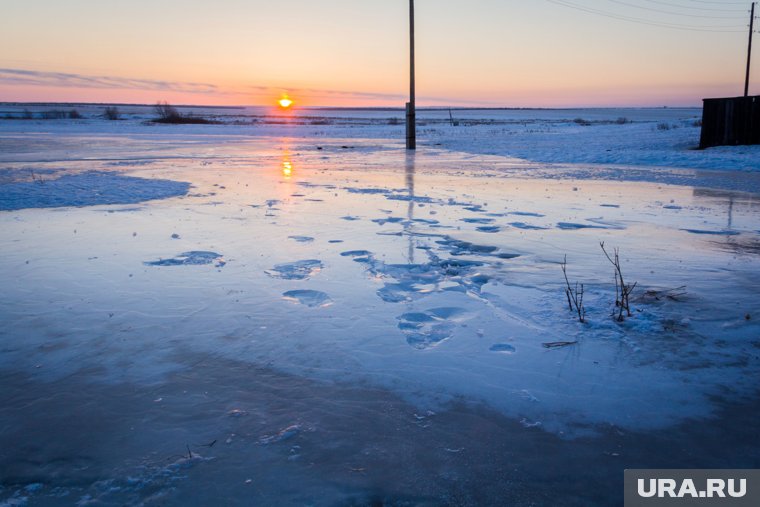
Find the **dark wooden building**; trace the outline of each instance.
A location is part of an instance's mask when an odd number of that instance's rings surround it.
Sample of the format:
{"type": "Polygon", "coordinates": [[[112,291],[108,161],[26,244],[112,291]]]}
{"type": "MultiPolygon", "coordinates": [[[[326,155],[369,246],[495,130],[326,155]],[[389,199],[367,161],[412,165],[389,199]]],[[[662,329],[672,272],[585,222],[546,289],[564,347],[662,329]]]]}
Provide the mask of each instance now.
{"type": "Polygon", "coordinates": [[[749,97],[718,98],[704,99],[700,148],[707,148],[712,146],[760,144],[760,96],[747,96],[749,97]]]}

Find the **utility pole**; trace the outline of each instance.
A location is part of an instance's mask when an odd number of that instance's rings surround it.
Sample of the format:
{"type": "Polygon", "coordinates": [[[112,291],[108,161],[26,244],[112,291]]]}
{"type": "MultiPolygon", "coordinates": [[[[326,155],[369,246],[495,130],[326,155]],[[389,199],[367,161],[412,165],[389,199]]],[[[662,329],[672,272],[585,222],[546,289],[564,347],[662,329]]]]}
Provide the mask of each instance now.
{"type": "Polygon", "coordinates": [[[749,37],[748,48],[747,61],[745,82],[744,93],[744,97],[748,97],[749,84],[750,72],[753,30],[755,6],[757,2],[753,1],[751,5],[751,13],[749,29],[749,37]]]}
{"type": "Polygon", "coordinates": [[[415,93],[415,68],[414,19],[414,0],[409,0],[409,16],[410,38],[410,99],[406,106],[406,149],[411,150],[416,150],[416,116],[415,93]]]}

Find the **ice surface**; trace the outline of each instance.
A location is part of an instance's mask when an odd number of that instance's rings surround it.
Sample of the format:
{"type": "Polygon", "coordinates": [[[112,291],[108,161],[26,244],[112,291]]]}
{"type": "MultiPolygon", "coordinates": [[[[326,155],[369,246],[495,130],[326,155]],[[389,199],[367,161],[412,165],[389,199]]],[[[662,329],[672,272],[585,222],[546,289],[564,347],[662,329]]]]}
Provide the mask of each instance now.
{"type": "Polygon", "coordinates": [[[389,503],[463,503],[560,504],[567,499],[536,497],[535,484],[550,484],[575,499],[567,505],[606,505],[617,501],[616,481],[623,466],[709,467],[730,455],[743,457],[730,463],[754,467],[756,424],[749,419],[758,384],[760,209],[756,149],[740,147],[692,152],[698,130],[690,125],[694,112],[629,111],[637,123],[616,126],[595,113],[591,128],[560,121],[570,112],[535,113],[550,132],[529,133],[521,121],[453,126],[431,122],[416,154],[405,154],[399,130],[380,123],[387,113],[371,112],[371,122],[357,127],[358,113],[339,125],[219,125],[157,128],[126,122],[0,122],[0,235],[2,420],[0,501],[51,504],[219,503],[219,489],[260,504],[368,504],[376,492],[389,503]],[[630,319],[614,322],[614,277],[598,243],[619,248],[625,276],[636,283],[630,319]],[[560,263],[567,256],[569,280],[584,284],[588,323],[582,325],[567,307],[560,263]],[[48,208],[35,189],[63,180],[57,196],[60,207],[48,208]],[[662,133],[651,127],[664,118],[680,127],[662,133]],[[543,342],[578,341],[572,346],[546,349],[543,342]],[[126,199],[114,202],[97,195],[112,191],[126,199]],[[602,488],[599,498],[588,494],[590,481],[602,488]],[[545,467],[550,454],[559,473],[545,467]],[[593,480],[571,472],[580,466],[593,480]]]}

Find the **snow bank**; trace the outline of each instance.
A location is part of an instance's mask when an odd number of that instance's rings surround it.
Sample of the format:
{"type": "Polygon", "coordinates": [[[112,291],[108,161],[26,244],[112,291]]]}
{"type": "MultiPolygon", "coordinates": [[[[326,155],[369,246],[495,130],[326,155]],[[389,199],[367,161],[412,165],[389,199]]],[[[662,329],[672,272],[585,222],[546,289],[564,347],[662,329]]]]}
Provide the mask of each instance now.
{"type": "Polygon", "coordinates": [[[0,184],[0,211],[17,210],[27,208],[45,208],[75,206],[88,206],[114,204],[133,204],[156,199],[163,199],[185,195],[190,187],[190,183],[159,179],[149,179],[123,175],[112,172],[101,172],[91,171],[77,174],[65,174],[59,177],[44,175],[35,175],[31,173],[32,181],[18,181],[0,184]]]}

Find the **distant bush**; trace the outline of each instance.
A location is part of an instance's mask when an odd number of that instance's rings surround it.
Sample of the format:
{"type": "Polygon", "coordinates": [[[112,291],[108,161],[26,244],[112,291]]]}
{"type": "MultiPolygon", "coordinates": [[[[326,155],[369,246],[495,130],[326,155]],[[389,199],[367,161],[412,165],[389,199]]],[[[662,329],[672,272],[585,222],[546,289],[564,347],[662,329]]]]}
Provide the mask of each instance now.
{"type": "Polygon", "coordinates": [[[621,125],[625,124],[630,123],[630,119],[629,121],[626,117],[620,117],[615,120],[615,122],[616,124],[621,125]]]}
{"type": "Polygon", "coordinates": [[[154,107],[154,111],[158,117],[156,121],[159,121],[169,123],[173,123],[182,118],[182,116],[176,108],[165,101],[163,102],[158,101],[154,107]]]}
{"type": "Polygon", "coordinates": [[[83,117],[77,110],[73,109],[67,113],[68,118],[71,119],[82,119],[83,117]]]}
{"type": "Polygon", "coordinates": [[[151,121],[158,123],[179,124],[212,124],[216,122],[200,117],[189,115],[183,115],[173,106],[164,101],[165,102],[159,102],[153,107],[157,117],[151,121]]]}
{"type": "Polygon", "coordinates": [[[582,126],[590,126],[591,124],[592,123],[582,118],[577,118],[572,121],[575,123],[582,126]]]}
{"type": "Polygon", "coordinates": [[[392,117],[388,119],[388,125],[398,125],[400,122],[398,118],[396,117],[392,117]]]}
{"type": "Polygon", "coordinates": [[[105,108],[103,113],[103,117],[108,120],[119,120],[120,118],[120,113],[117,107],[114,106],[110,106],[105,108]]]}
{"type": "Polygon", "coordinates": [[[671,128],[670,124],[666,123],[660,123],[657,125],[657,129],[663,131],[670,130],[671,128]]]}
{"type": "Polygon", "coordinates": [[[22,119],[32,119],[33,117],[33,115],[31,111],[27,109],[24,109],[22,113],[22,119]]]}

